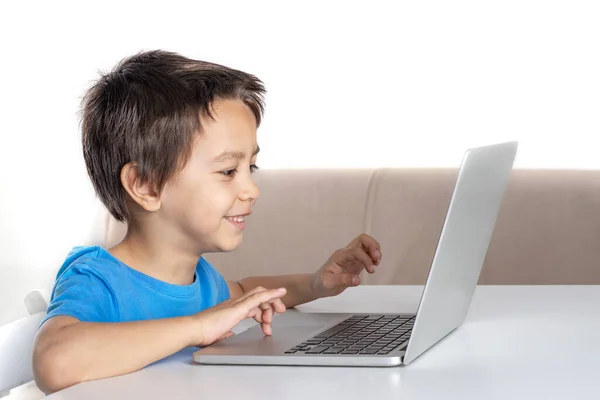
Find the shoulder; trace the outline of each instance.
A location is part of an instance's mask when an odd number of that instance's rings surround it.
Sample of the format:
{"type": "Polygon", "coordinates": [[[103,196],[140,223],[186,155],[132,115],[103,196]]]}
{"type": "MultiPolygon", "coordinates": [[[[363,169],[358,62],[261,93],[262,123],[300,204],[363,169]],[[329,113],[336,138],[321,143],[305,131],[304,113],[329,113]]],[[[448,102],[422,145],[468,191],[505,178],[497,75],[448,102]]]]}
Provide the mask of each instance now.
{"type": "Polygon", "coordinates": [[[58,272],[52,292],[51,299],[45,320],[58,315],[67,315],[85,322],[115,322],[119,320],[119,311],[115,293],[112,284],[114,280],[110,278],[110,269],[114,270],[114,261],[110,260],[110,254],[98,246],[90,246],[88,247],[75,247],[69,254],[58,272]]]}
{"type": "Polygon", "coordinates": [[[59,291],[75,285],[81,290],[88,290],[92,292],[100,292],[105,291],[113,294],[113,283],[118,280],[119,268],[118,261],[112,257],[108,251],[99,246],[79,246],[72,249],[57,274],[52,298],[59,291]]]}
{"type": "Polygon", "coordinates": [[[57,280],[59,280],[73,274],[86,274],[101,277],[115,272],[118,262],[108,251],[99,246],[79,246],[73,248],[69,253],[65,261],[57,273],[57,280]]]}

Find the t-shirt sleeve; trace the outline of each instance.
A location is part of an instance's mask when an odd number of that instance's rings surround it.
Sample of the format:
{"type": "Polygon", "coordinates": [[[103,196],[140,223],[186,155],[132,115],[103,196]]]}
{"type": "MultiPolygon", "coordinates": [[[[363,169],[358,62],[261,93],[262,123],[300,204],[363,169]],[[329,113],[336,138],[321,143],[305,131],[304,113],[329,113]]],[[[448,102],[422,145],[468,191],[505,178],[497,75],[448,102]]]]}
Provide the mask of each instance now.
{"type": "Polygon", "coordinates": [[[230,295],[229,288],[225,279],[208,261],[201,257],[201,262],[202,266],[208,275],[211,276],[214,285],[215,285],[217,293],[216,304],[218,304],[229,299],[230,295]]]}
{"type": "Polygon", "coordinates": [[[83,264],[73,266],[56,280],[47,313],[42,323],[50,318],[61,315],[71,316],[83,322],[116,322],[120,321],[118,304],[114,292],[107,281],[92,267],[83,264]]]}

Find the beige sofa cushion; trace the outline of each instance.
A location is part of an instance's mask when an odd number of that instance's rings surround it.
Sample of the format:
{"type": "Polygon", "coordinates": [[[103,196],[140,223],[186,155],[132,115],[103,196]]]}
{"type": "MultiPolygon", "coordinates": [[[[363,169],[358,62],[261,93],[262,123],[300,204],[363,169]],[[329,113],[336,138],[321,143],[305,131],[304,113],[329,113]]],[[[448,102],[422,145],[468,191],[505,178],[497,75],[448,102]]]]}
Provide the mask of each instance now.
{"type": "MultiPolygon", "coordinates": [[[[248,221],[243,243],[235,252],[204,255],[229,279],[239,279],[245,276],[311,272],[319,268],[335,249],[344,246],[361,231],[371,234],[382,244],[383,260],[376,275],[363,275],[363,282],[370,284],[424,284],[450,200],[457,174],[457,169],[397,169],[349,170],[262,170],[255,176],[262,193],[248,221]]],[[[600,171],[513,170],[480,279],[480,284],[600,284],[600,171]]],[[[110,247],[123,237],[125,227],[108,217],[105,246],[110,247]]]]}

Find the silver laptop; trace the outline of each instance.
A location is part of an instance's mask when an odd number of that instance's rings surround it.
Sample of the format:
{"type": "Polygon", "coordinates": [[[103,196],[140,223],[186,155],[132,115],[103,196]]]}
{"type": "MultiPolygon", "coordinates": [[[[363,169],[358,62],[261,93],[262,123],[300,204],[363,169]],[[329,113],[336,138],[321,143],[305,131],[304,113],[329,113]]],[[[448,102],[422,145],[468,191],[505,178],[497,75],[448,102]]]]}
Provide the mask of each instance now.
{"type": "Polygon", "coordinates": [[[200,350],[194,353],[194,361],[203,364],[299,365],[345,366],[386,366],[407,365],[426,351],[459,326],[465,319],[475,290],[516,154],[518,142],[510,142],[468,149],[463,158],[450,204],[416,315],[390,315],[374,312],[369,314],[311,313],[285,313],[274,319],[273,336],[265,337],[259,324],[246,331],[200,350]]]}

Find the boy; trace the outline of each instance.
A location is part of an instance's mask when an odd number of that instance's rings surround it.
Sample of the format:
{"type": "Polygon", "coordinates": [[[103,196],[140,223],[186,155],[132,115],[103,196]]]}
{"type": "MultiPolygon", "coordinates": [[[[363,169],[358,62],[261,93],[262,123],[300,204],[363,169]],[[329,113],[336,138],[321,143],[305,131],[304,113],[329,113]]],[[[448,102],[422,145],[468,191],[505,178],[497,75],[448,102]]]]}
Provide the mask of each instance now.
{"type": "Polygon", "coordinates": [[[117,220],[127,222],[128,230],[123,241],[110,249],[95,246],[74,248],[58,272],[47,315],[37,335],[33,358],[35,380],[42,391],[50,393],[80,382],[133,372],[189,346],[205,346],[232,335],[231,329],[244,318],[253,318],[261,324],[265,335],[271,335],[272,314],[321,297],[332,296],[360,283],[359,274],[364,269],[373,273],[381,258],[380,245],[368,235],[361,234],[345,248],[335,251],[326,263],[313,274],[245,278],[238,282],[227,282],[201,255],[206,252],[232,251],[240,244],[247,217],[260,194],[252,179],[259,150],[255,133],[263,115],[264,84],[254,76],[219,65],[189,59],[174,53],[153,50],[125,59],[111,72],[101,77],[87,93],[82,104],[82,143],[87,170],[99,198],[117,220]]]}

